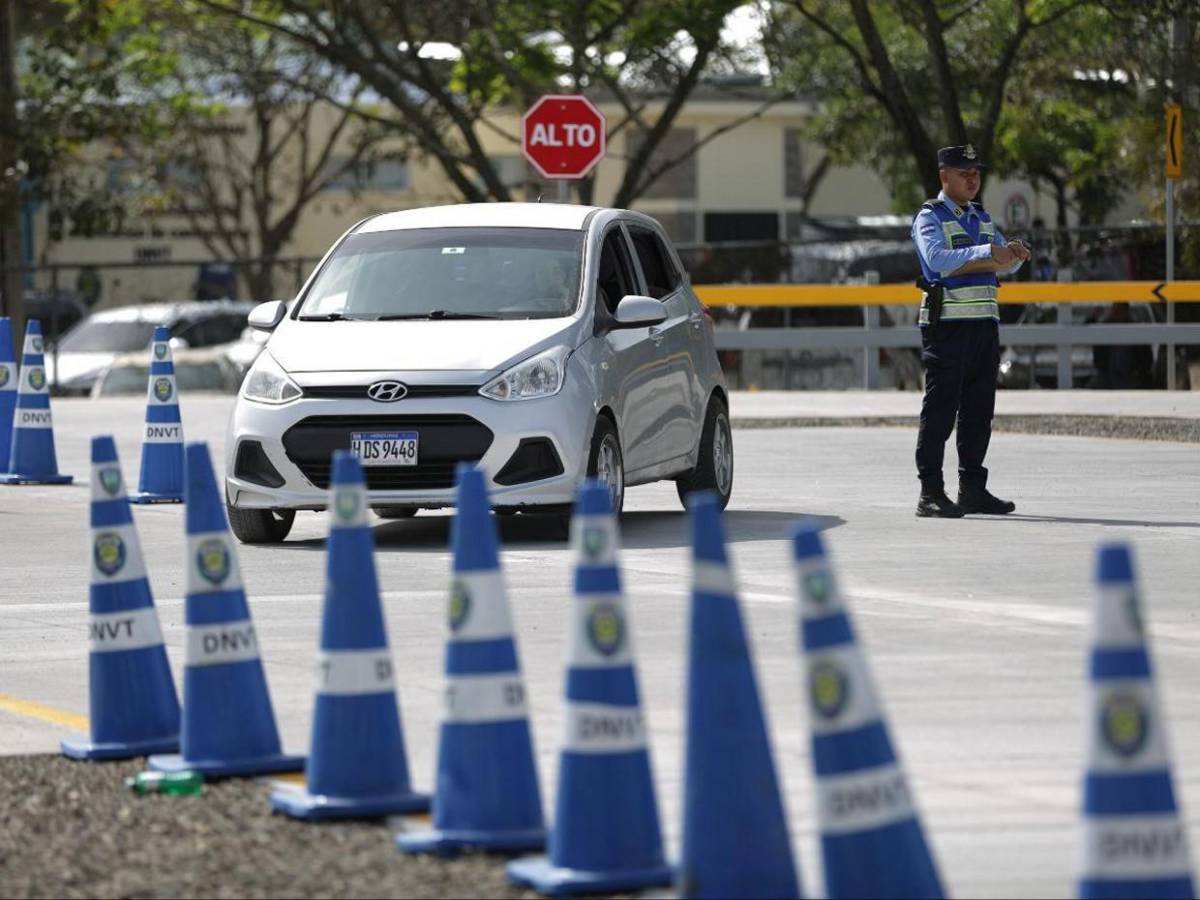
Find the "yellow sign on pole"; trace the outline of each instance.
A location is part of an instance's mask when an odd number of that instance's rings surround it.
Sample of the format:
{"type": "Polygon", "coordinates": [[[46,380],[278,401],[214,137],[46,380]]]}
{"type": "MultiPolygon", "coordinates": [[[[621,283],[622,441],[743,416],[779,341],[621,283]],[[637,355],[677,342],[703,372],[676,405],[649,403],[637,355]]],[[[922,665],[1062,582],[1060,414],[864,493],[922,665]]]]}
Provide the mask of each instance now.
{"type": "Polygon", "coordinates": [[[1166,178],[1177,179],[1182,178],[1182,151],[1183,147],[1182,108],[1180,104],[1168,104],[1166,110],[1166,178]]]}

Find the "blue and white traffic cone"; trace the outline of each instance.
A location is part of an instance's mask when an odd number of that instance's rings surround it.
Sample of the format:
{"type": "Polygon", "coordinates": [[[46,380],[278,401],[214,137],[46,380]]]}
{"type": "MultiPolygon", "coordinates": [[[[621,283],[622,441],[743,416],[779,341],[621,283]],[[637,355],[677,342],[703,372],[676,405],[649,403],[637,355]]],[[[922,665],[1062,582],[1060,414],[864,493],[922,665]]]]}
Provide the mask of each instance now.
{"type": "Polygon", "coordinates": [[[1141,604],[1128,545],[1111,543],[1098,549],[1090,663],[1091,702],[1087,730],[1088,765],[1084,780],[1080,890],[1080,898],[1195,898],[1187,835],[1175,798],[1165,720],[1155,686],[1141,604]]]}
{"type": "Polygon", "coordinates": [[[690,495],[688,505],[692,529],[693,573],[687,699],[687,726],[682,851],[677,881],[681,898],[793,898],[801,896],[794,859],[763,712],[726,550],[719,502],[715,494],[704,492],[690,495]]]}
{"type": "Polygon", "coordinates": [[[156,326],[151,347],[144,439],[142,449],[139,492],[130,498],[130,502],[142,504],[155,503],[181,503],[184,496],[184,449],[182,428],[169,331],[165,326],[156,326]]]}
{"type": "Polygon", "coordinates": [[[147,575],[137,530],[131,518],[114,441],[110,436],[93,437],[91,484],[92,573],[89,600],[90,614],[90,739],[63,740],[60,745],[66,757],[107,761],[179,750],[180,710],[147,575]]]}
{"type": "Polygon", "coordinates": [[[17,400],[18,373],[13,352],[11,321],[8,317],[0,317],[0,473],[7,473],[12,439],[12,423],[17,400]]]}
{"type": "Polygon", "coordinates": [[[412,792],[396,695],[394,672],[379,594],[363,472],[357,457],[340,449],[333,454],[326,587],[317,676],[318,680],[305,791],[278,790],[270,798],[275,809],[297,818],[312,820],[379,817],[429,809],[429,795],[412,792]]]}
{"type": "Polygon", "coordinates": [[[576,557],[575,598],[571,603],[566,686],[567,716],[559,769],[555,819],[550,836],[548,856],[516,860],[506,866],[510,880],[548,895],[627,891],[672,883],[673,872],[664,860],[655,793],[633,659],[632,634],[621,591],[618,568],[618,531],[606,486],[590,480],[580,491],[572,526],[572,542],[576,557]]]}
{"type": "Polygon", "coordinates": [[[186,480],[187,592],[185,606],[186,642],[181,753],[149,757],[150,768],[163,772],[194,770],[210,776],[233,776],[301,770],[305,757],[282,754],[254,626],[250,617],[238,563],[206,443],[194,443],[186,446],[186,480]]]}
{"type": "Polygon", "coordinates": [[[945,894],[902,768],[893,749],[875,688],[824,550],[818,529],[804,522],[792,534],[798,588],[801,638],[806,660],[808,702],[827,898],[939,898],[945,894]]]}
{"type": "Polygon", "coordinates": [[[16,402],[12,422],[12,432],[7,474],[0,475],[0,484],[70,484],[73,480],[72,476],[59,474],[57,467],[49,393],[44,363],[44,344],[39,319],[28,319],[19,376],[16,402]]]}
{"type": "Polygon", "coordinates": [[[468,464],[458,465],[457,509],[452,530],[454,573],[449,600],[445,706],[439,741],[436,791],[433,802],[433,831],[398,834],[396,843],[407,852],[434,852],[446,855],[467,848],[501,852],[533,851],[545,846],[546,834],[529,725],[526,698],[499,559],[498,540],[482,473],[468,464]]]}

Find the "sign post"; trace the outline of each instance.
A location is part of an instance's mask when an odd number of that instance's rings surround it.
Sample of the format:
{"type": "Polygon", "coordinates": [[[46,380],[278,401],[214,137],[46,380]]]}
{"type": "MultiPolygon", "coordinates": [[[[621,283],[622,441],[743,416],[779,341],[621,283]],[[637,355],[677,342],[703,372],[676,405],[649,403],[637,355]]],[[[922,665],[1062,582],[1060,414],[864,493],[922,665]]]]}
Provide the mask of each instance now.
{"type": "MultiPolygon", "coordinates": [[[[1182,108],[1180,104],[1172,103],[1166,106],[1165,149],[1166,201],[1165,216],[1166,220],[1165,279],[1168,283],[1174,280],[1175,218],[1174,188],[1176,180],[1182,177],[1182,151],[1183,147],[1182,108]]],[[[1166,373],[1168,390],[1174,390],[1176,385],[1175,372],[1174,344],[1168,343],[1166,347],[1167,356],[1166,373]]],[[[1174,305],[1168,300],[1166,322],[1174,323],[1174,305]]]]}
{"type": "Polygon", "coordinates": [[[569,198],[569,181],[586,177],[605,154],[606,124],[604,116],[591,102],[581,95],[544,95],[527,110],[522,119],[522,153],[543,178],[559,181],[559,202],[567,202],[569,198]]]}

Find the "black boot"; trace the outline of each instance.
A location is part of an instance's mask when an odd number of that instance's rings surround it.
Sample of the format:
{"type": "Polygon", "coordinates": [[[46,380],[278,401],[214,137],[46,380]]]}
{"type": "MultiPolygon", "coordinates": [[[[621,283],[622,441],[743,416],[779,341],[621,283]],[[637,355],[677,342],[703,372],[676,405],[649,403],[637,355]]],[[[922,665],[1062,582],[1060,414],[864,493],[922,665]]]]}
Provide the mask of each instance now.
{"type": "Polygon", "coordinates": [[[943,489],[923,489],[920,496],[916,510],[916,517],[959,518],[964,515],[964,511],[947,497],[943,489]]]}
{"type": "Polygon", "coordinates": [[[971,486],[964,487],[960,485],[958,497],[958,505],[964,514],[978,514],[1001,515],[1015,511],[1015,503],[997,498],[984,488],[971,486]]]}

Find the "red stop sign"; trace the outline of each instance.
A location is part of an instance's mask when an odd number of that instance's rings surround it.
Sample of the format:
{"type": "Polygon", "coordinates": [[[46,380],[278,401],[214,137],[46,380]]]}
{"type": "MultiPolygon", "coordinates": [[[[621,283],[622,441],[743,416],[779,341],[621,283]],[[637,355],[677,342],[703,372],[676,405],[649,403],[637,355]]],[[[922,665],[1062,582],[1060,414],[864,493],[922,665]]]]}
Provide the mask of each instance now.
{"type": "Polygon", "coordinates": [[[581,95],[544,95],[524,115],[522,121],[522,149],[525,156],[544,177],[550,179],[576,179],[585,177],[605,154],[605,118],[591,102],[581,95]]]}

